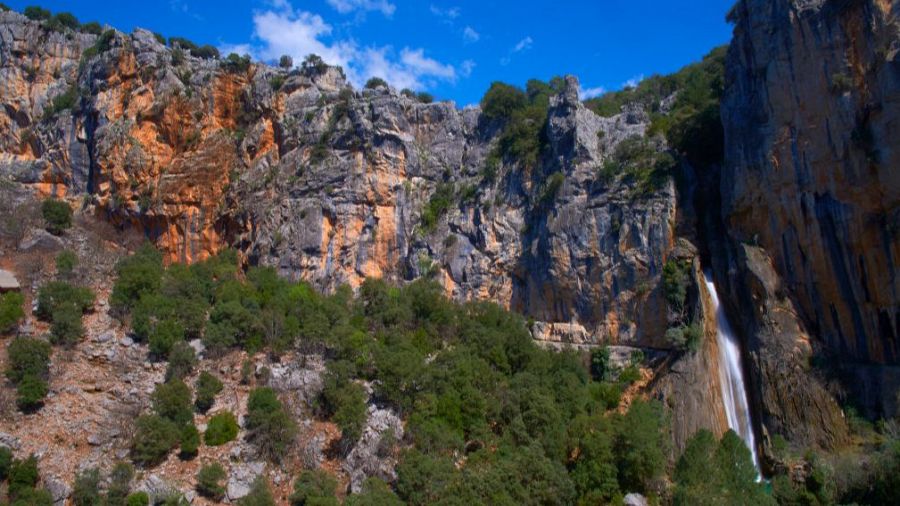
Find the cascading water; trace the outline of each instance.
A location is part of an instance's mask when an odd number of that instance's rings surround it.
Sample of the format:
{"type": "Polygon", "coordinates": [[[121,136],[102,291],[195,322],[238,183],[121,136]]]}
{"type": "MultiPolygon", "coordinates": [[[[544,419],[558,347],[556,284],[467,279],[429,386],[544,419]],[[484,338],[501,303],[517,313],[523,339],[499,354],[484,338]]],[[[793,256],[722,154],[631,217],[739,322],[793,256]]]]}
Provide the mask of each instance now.
{"type": "Polygon", "coordinates": [[[757,452],[741,362],[740,347],[723,308],[720,303],[711,273],[708,271],[704,273],[707,289],[715,309],[717,325],[717,342],[719,350],[719,372],[724,404],[729,428],[735,431],[743,440],[750,450],[754,465],[759,473],[760,467],[757,452]]]}

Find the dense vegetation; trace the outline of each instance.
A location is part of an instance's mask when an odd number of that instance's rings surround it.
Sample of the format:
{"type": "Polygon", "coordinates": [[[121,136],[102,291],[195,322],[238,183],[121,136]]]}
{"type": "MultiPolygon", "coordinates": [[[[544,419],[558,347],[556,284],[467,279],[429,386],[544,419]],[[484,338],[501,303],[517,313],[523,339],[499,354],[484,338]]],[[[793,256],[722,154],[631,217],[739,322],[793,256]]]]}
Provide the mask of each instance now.
{"type": "Polygon", "coordinates": [[[489,121],[496,121],[503,125],[496,150],[489,156],[488,164],[494,164],[504,159],[517,163],[524,168],[530,170],[536,166],[546,145],[546,137],[544,131],[547,120],[550,96],[561,91],[565,82],[558,76],[547,83],[535,79],[527,81],[525,90],[500,82],[494,82],[481,100],[483,117],[489,121]]]}
{"type": "Polygon", "coordinates": [[[586,101],[586,105],[601,116],[612,116],[619,113],[626,104],[637,104],[650,113],[651,125],[647,135],[662,134],[674,149],[696,165],[703,166],[721,162],[723,154],[724,138],[719,112],[719,103],[724,90],[724,68],[726,49],[725,45],[713,50],[698,63],[687,66],[674,74],[652,76],[640,82],[637,86],[614,92],[586,101]],[[664,106],[664,99],[674,96],[674,101],[664,106]]]}
{"type": "MultiPolygon", "coordinates": [[[[439,285],[422,279],[399,289],[378,280],[366,280],[356,298],[346,288],[326,297],[307,286],[280,279],[272,269],[252,268],[243,275],[230,252],[191,266],[163,267],[159,253],[145,246],[120,263],[110,303],[122,317],[131,317],[136,338],[173,345],[190,338],[201,338],[213,356],[237,347],[253,351],[265,348],[276,354],[289,350],[323,350],[330,359],[318,413],[333,420],[343,430],[339,451],[349,451],[361,434],[367,415],[367,395],[359,382],[370,381],[375,389],[372,400],[391,407],[407,420],[408,439],[403,442],[396,493],[407,503],[422,504],[452,497],[465,497],[473,501],[527,501],[536,496],[563,503],[594,497],[610,500],[627,491],[655,492],[655,480],[665,474],[665,424],[661,408],[653,403],[635,402],[627,413],[614,412],[622,385],[612,374],[604,380],[592,377],[583,357],[573,352],[556,353],[537,348],[521,318],[488,303],[455,304],[445,298],[439,285]],[[606,474],[602,484],[593,477],[595,468],[606,474]]],[[[138,418],[132,456],[137,463],[152,467],[183,442],[184,427],[192,427],[194,406],[207,409],[221,385],[210,374],[197,381],[197,400],[178,377],[158,386],[153,395],[153,412],[138,418]]],[[[259,386],[250,393],[245,420],[247,438],[263,456],[277,462],[294,441],[294,423],[274,389],[259,386]]],[[[235,436],[234,417],[224,412],[207,427],[206,444],[214,444],[235,436]]],[[[371,484],[372,495],[394,494],[377,484],[371,484]]],[[[152,352],[164,360],[166,345],[152,352]]]]}

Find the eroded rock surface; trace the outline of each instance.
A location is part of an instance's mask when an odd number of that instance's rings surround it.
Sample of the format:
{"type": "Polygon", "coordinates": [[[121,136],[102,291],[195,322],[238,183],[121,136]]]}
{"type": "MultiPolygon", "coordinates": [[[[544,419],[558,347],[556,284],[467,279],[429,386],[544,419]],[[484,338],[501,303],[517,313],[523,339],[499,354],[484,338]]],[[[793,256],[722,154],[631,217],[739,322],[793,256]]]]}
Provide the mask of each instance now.
{"type": "Polygon", "coordinates": [[[585,330],[582,342],[658,346],[665,330],[664,301],[657,287],[661,268],[673,242],[676,201],[671,181],[651,193],[635,192],[634,182],[598,183],[597,171],[622,140],[644,133],[650,118],[637,107],[610,118],[598,117],[579,101],[577,80],[568,77],[559,95],[551,98],[543,156],[533,167],[508,160],[487,172],[488,157],[504,124],[486,119],[477,108],[459,109],[451,102],[425,104],[386,88],[353,92],[338,68],[287,71],[257,64],[243,68],[175,53],[142,29],[129,34],[67,36],[46,29],[15,12],[0,13],[0,69],[4,90],[0,112],[0,172],[45,194],[88,196],[80,201],[114,224],[146,233],[173,261],[193,261],[234,246],[252,263],[275,266],[283,274],[329,290],[346,283],[355,288],[368,276],[404,281],[431,274],[458,300],[487,299],[524,312],[538,321],[581,325],[585,330]],[[449,190],[451,203],[432,228],[423,226],[422,213],[438,189],[449,190]],[[553,188],[551,175],[562,173],[562,184],[553,188]],[[60,97],[70,94],[68,107],[60,107],[60,97]]]}
{"type": "MultiPolygon", "coordinates": [[[[848,382],[873,415],[894,415],[896,408],[897,369],[900,358],[900,191],[900,152],[896,148],[896,119],[900,110],[897,2],[866,0],[848,2],[743,0],[734,7],[735,36],[728,55],[726,92],[722,109],[726,138],[726,162],[721,179],[724,225],[732,242],[758,245],[766,250],[801,322],[853,378],[848,382]]],[[[722,270],[719,281],[746,279],[722,270]]],[[[754,287],[742,286],[733,289],[749,297],[754,287]]],[[[756,378],[760,383],[774,378],[756,378]]]]}

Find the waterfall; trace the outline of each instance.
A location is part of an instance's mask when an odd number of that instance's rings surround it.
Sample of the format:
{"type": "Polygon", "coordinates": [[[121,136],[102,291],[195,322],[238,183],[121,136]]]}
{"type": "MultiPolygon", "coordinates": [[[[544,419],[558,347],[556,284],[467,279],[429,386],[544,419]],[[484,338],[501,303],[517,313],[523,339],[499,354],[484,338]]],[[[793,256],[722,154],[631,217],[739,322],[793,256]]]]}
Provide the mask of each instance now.
{"type": "Polygon", "coordinates": [[[723,308],[720,303],[711,272],[704,272],[706,286],[715,310],[717,325],[717,341],[719,352],[719,373],[725,409],[729,428],[735,431],[743,440],[750,450],[754,465],[759,473],[760,467],[756,448],[755,439],[741,362],[740,347],[723,308]]]}

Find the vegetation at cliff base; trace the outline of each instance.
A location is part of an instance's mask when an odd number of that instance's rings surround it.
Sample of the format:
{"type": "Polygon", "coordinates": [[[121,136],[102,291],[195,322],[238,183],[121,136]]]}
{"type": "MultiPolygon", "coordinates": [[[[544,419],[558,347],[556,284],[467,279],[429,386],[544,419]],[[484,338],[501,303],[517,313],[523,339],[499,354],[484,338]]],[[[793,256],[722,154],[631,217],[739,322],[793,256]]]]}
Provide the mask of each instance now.
{"type": "MultiPolygon", "coordinates": [[[[184,342],[189,336],[203,339],[211,353],[224,354],[236,348],[282,353],[287,350],[324,350],[329,360],[323,393],[316,403],[319,416],[334,421],[343,433],[337,451],[352,449],[367,423],[369,402],[378,402],[406,419],[404,443],[400,443],[396,497],[409,504],[429,504],[438,498],[462,497],[471,502],[511,501],[520,502],[542,497],[564,504],[599,497],[611,500],[627,492],[654,493],[653,483],[666,472],[666,422],[660,405],[636,400],[625,414],[616,412],[620,379],[593,378],[582,354],[544,350],[534,344],[522,318],[491,303],[455,303],[447,299],[440,285],[423,279],[398,288],[376,279],[365,280],[355,297],[346,287],[324,296],[303,283],[294,283],[278,277],[272,269],[255,267],[241,273],[232,252],[193,265],[164,267],[158,254],[146,246],[120,262],[112,299],[124,319],[131,319],[137,336],[152,336],[165,320],[192,330],[178,333],[175,342],[184,342]],[[607,478],[596,483],[592,469],[601,469],[607,478]],[[362,383],[369,383],[375,391],[369,396],[362,383]]],[[[152,467],[181,443],[182,427],[191,425],[195,408],[209,408],[221,385],[207,373],[198,380],[196,399],[187,385],[176,377],[158,386],[153,395],[153,412],[139,418],[131,453],[136,463],[152,467]]],[[[296,426],[277,390],[259,385],[250,392],[245,419],[245,437],[261,456],[276,462],[284,458],[295,442],[296,426]]],[[[215,444],[235,436],[234,417],[216,414],[207,426],[206,444],[215,444]]],[[[372,482],[365,497],[396,498],[385,485],[372,482]]],[[[311,485],[301,485],[297,497],[304,494],[311,485]]],[[[300,483],[319,482],[309,476],[300,483]]]]}
{"type": "Polygon", "coordinates": [[[48,231],[56,235],[59,235],[72,226],[72,208],[67,202],[54,199],[47,199],[42,203],[41,208],[42,215],[46,223],[46,227],[48,231]]]}

